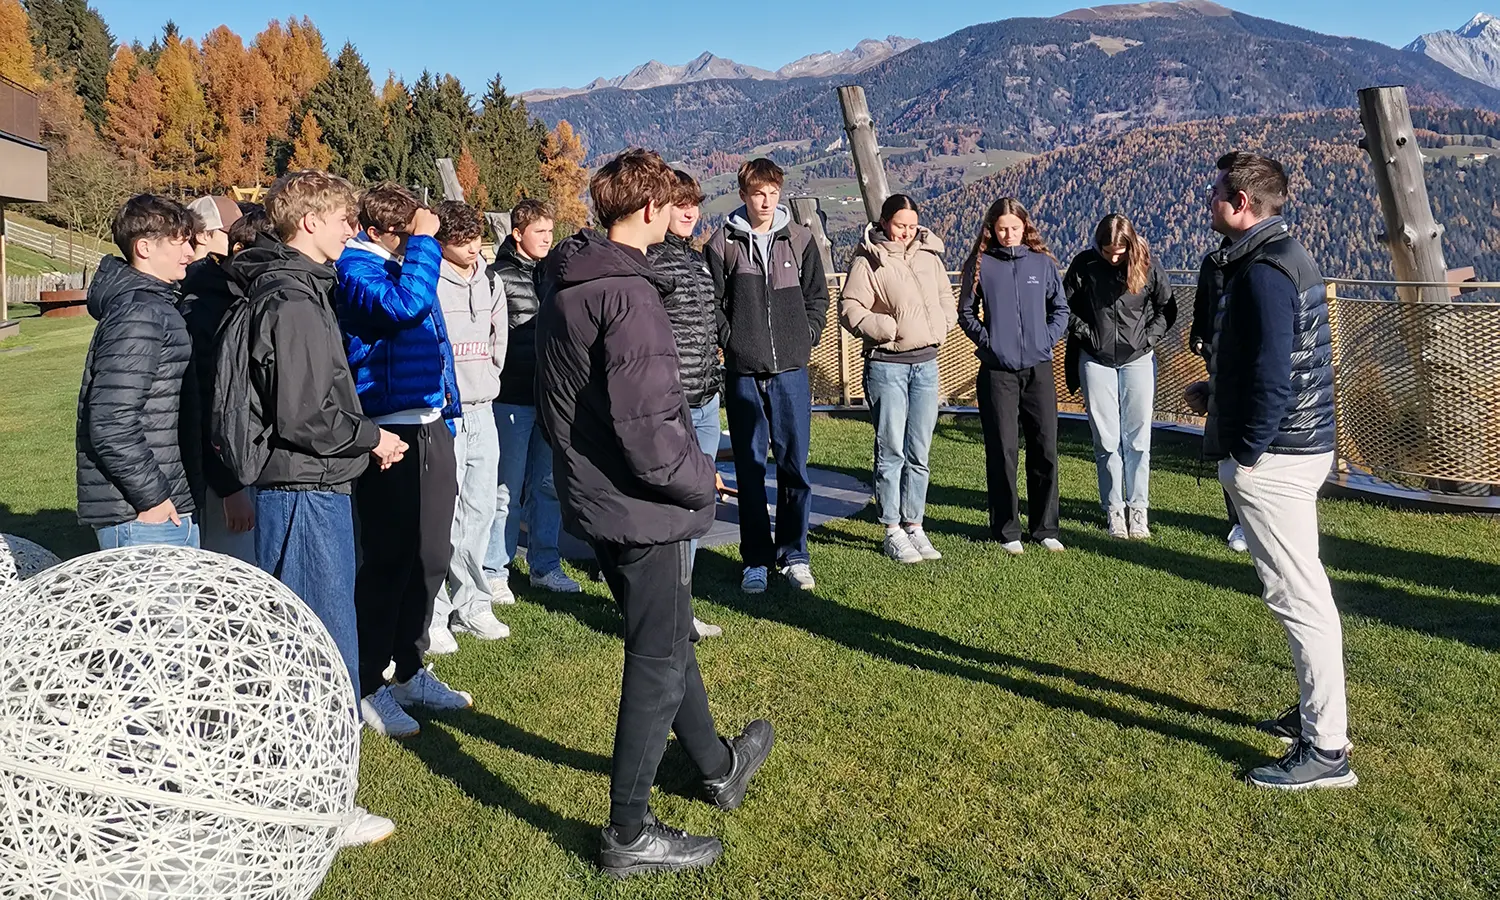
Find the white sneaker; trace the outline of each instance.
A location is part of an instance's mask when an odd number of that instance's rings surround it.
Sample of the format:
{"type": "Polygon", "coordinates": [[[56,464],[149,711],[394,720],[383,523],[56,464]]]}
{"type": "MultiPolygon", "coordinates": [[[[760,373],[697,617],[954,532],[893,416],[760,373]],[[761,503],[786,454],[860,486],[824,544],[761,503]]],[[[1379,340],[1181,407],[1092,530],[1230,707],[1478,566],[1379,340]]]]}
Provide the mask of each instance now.
{"type": "Polygon", "coordinates": [[[1057,539],[1053,538],[1046,538],[1041,541],[1042,546],[1049,551],[1054,552],[1063,552],[1065,549],[1064,545],[1057,539]]]}
{"type": "Polygon", "coordinates": [[[532,587],[538,588],[557,593],[580,593],[583,589],[560,568],[539,576],[533,573],[530,579],[532,587]]]}
{"type": "Polygon", "coordinates": [[[482,640],[495,640],[510,637],[510,629],[506,624],[498,620],[489,606],[485,605],[471,611],[459,612],[453,618],[452,629],[457,632],[470,634],[482,640]]]}
{"type": "Polygon", "coordinates": [[[396,738],[414,736],[420,732],[420,725],[401,706],[393,694],[390,686],[382,686],[379,690],[361,700],[360,707],[364,724],[379,735],[396,738]]]}
{"type": "Polygon", "coordinates": [[[508,578],[496,576],[489,579],[488,584],[491,594],[492,603],[507,605],[515,604],[516,599],[510,587],[508,578]]]}
{"type": "Polygon", "coordinates": [[[815,589],[816,585],[809,563],[795,563],[781,569],[781,574],[787,578],[795,588],[804,591],[810,591],[815,589]]]}
{"type": "Polygon", "coordinates": [[[741,588],[744,593],[751,594],[760,594],[766,590],[768,581],[768,568],[763,566],[752,566],[744,569],[741,588]]]}
{"type": "Polygon", "coordinates": [[[1107,530],[1110,537],[1118,539],[1128,539],[1130,536],[1125,509],[1110,509],[1107,515],[1108,519],[1107,530]]]}
{"type": "Polygon", "coordinates": [[[418,706],[435,710],[454,710],[471,708],[473,704],[472,695],[467,692],[454,690],[434,675],[430,666],[421,669],[406,683],[399,682],[389,687],[389,692],[394,701],[402,707],[410,708],[418,706]]]}
{"type": "Polygon", "coordinates": [[[722,627],[706,623],[701,620],[694,617],[694,627],[697,633],[700,638],[708,638],[717,637],[722,635],[722,627]]]}
{"type": "Polygon", "coordinates": [[[1148,523],[1148,514],[1145,508],[1131,508],[1128,513],[1129,521],[1129,538],[1135,540],[1143,540],[1150,539],[1152,535],[1148,523]]]}
{"type": "Polygon", "coordinates": [[[435,621],[427,633],[424,654],[435,655],[445,655],[455,653],[460,649],[451,631],[435,621]]]}
{"type": "Polygon", "coordinates": [[[1228,545],[1231,550],[1238,553],[1245,553],[1249,552],[1249,548],[1242,525],[1235,525],[1229,534],[1227,540],[1228,545]]]}
{"type": "Polygon", "coordinates": [[[907,534],[898,528],[886,528],[883,548],[885,555],[895,561],[905,564],[915,564],[923,562],[923,557],[907,534]]]}
{"type": "Polygon", "coordinates": [[[1025,553],[1025,547],[1021,541],[1017,540],[1008,542],[1002,544],[1001,547],[1006,553],[1012,556],[1019,556],[1025,553]]]}
{"type": "Polygon", "coordinates": [[[931,561],[943,559],[941,552],[936,549],[928,538],[920,524],[906,527],[905,532],[912,544],[924,560],[931,561]]]}
{"type": "Polygon", "coordinates": [[[391,819],[371,814],[364,807],[355,807],[353,818],[344,828],[339,837],[339,846],[350,847],[379,843],[392,835],[397,827],[391,819]]]}

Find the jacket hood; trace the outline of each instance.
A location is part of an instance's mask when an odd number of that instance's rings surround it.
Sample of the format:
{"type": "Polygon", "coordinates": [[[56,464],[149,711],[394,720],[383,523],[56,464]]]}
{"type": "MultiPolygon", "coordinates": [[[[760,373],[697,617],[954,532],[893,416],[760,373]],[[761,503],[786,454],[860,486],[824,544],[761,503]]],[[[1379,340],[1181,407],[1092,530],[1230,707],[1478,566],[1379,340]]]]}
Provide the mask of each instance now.
{"type": "Polygon", "coordinates": [[[326,283],[336,280],[337,275],[332,261],[320,264],[271,236],[261,236],[255,243],[235,254],[226,265],[230,276],[248,295],[250,286],[261,275],[273,272],[281,272],[308,283],[321,291],[327,287],[326,283]]]}
{"type": "Polygon", "coordinates": [[[542,277],[542,297],[546,298],[560,288],[612,277],[640,277],[650,281],[660,294],[670,293],[676,285],[672,278],[656,273],[643,253],[615,242],[591,230],[583,230],[570,237],[553,249],[544,262],[542,277]]]}
{"type": "Polygon", "coordinates": [[[145,293],[157,295],[168,303],[176,303],[176,294],[172,284],[135,270],[118,257],[106,256],[101,259],[87,294],[87,310],[97,320],[101,320],[112,305],[123,296],[136,293],[145,293]]]}
{"type": "Polygon", "coordinates": [[[856,248],[856,252],[866,257],[874,268],[884,264],[893,259],[909,259],[921,252],[931,252],[941,257],[945,250],[943,242],[925,227],[919,227],[915,236],[909,243],[903,245],[889,239],[882,228],[876,223],[867,224],[860,246],[856,248]]]}
{"type": "Polygon", "coordinates": [[[506,237],[504,241],[496,251],[496,263],[507,262],[515,264],[524,271],[529,272],[535,268],[539,261],[531,259],[521,252],[513,235],[506,237]]]}
{"type": "Polygon", "coordinates": [[[1221,268],[1231,266],[1250,255],[1267,243],[1289,235],[1289,230],[1282,216],[1272,216],[1258,224],[1239,239],[1225,246],[1211,256],[1221,268]]]}
{"type": "MultiPolygon", "coordinates": [[[[742,205],[733,213],[729,217],[726,222],[726,227],[732,230],[740,232],[748,236],[753,232],[749,221],[746,207],[742,205]]],[[[791,221],[791,215],[788,207],[779,204],[773,215],[772,226],[769,233],[774,234],[786,227],[791,221]]]]}

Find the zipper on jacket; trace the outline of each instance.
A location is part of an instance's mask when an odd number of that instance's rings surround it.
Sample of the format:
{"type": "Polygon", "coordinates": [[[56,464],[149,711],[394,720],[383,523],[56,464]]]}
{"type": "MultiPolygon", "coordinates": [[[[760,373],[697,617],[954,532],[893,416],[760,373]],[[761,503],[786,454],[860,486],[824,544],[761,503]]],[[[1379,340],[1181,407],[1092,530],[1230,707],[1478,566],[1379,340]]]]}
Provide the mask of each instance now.
{"type": "MultiPolygon", "coordinates": [[[[771,354],[771,366],[773,370],[779,370],[779,360],[777,351],[772,310],[772,299],[771,274],[777,237],[773,233],[768,250],[768,256],[764,262],[765,266],[764,276],[766,295],[766,314],[768,329],[768,341],[771,354]]],[[[757,261],[755,250],[755,240],[752,234],[747,236],[747,241],[749,253],[753,261],[757,261]]]]}

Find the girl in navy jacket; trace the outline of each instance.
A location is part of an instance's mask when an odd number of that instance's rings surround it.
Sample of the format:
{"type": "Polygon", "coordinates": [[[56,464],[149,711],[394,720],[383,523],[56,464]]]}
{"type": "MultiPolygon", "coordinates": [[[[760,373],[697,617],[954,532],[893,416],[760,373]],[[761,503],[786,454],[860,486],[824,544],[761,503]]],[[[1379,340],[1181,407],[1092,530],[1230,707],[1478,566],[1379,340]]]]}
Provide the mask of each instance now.
{"type": "Polygon", "coordinates": [[[1068,328],[1069,314],[1056,260],[1046,247],[1023,204],[1009,197],[992,204],[964,268],[958,319],[961,328],[974,344],[981,364],[977,387],[986,454],[991,533],[1013,556],[1022,553],[1017,474],[1019,439],[1023,432],[1027,451],[1027,481],[1031,538],[1053,552],[1065,549],[1059,541],[1059,509],[1056,390],[1052,368],[1053,350],[1068,328]]]}

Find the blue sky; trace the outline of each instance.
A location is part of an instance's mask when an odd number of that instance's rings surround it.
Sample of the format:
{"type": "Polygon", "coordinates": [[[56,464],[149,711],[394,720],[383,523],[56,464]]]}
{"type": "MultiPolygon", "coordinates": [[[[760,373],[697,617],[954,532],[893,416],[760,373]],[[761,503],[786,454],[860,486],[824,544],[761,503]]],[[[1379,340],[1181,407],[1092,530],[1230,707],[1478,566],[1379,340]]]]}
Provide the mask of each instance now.
{"type": "MultiPolygon", "coordinates": [[[[498,71],[512,92],[544,87],[580,86],[598,76],[615,76],[651,58],[680,64],[705,51],[771,70],[808,53],[848,48],[863,38],[897,34],[931,41],[973,24],[1018,16],[1050,16],[1084,5],[1076,0],[1036,0],[1030,3],[979,3],[950,0],[758,0],[751,2],[712,2],[673,0],[651,4],[589,0],[517,2],[513,0],[284,0],[271,7],[252,2],[208,3],[198,0],[92,0],[118,39],[150,41],[168,19],[175,20],[184,33],[195,38],[224,23],[248,39],[274,15],[307,14],[318,25],[332,54],[348,39],[357,45],[379,82],[389,68],[410,80],[426,68],[454,73],[475,93],[498,71]]],[[[1427,0],[1421,4],[1368,0],[1220,0],[1240,11],[1328,33],[1350,35],[1402,46],[1423,32],[1459,27],[1481,8],[1478,0],[1427,0]]]]}

